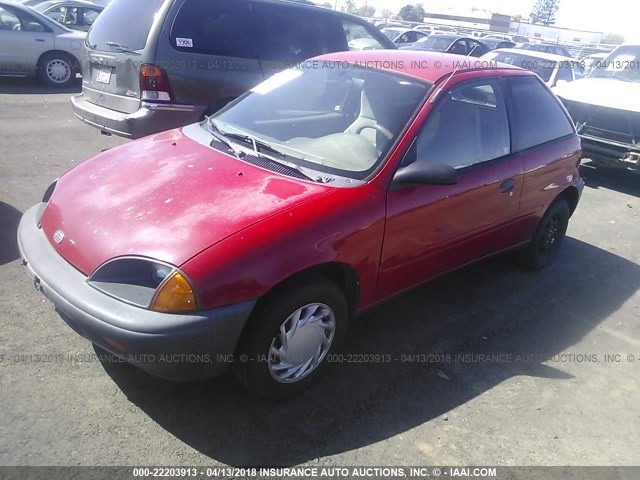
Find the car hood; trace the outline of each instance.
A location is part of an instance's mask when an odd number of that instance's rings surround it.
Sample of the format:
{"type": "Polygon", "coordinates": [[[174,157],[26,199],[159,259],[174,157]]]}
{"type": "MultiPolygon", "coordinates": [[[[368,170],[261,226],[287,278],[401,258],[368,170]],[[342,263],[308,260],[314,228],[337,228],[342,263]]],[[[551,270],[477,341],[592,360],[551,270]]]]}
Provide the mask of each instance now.
{"type": "Polygon", "coordinates": [[[133,255],[149,257],[179,266],[200,252],[229,236],[273,215],[327,193],[336,188],[295,179],[253,166],[190,139],[177,129],[148,137],[102,153],[70,170],[60,178],[41,220],[42,229],[58,253],[87,276],[107,260],[120,256],[133,255]],[[52,240],[56,232],[64,232],[64,238],[59,244],[52,240]]]}
{"type": "Polygon", "coordinates": [[[607,78],[598,78],[588,77],[557,86],[552,89],[555,94],[563,99],[598,106],[636,112],[640,112],[640,83],[627,82],[619,80],[607,78]]]}

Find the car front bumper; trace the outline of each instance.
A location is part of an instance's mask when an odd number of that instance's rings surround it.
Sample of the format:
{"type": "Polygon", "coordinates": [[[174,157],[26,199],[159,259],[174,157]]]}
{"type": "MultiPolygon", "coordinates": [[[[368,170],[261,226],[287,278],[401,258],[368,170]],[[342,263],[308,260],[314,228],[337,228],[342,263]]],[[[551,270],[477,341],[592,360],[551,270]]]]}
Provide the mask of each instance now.
{"type": "Polygon", "coordinates": [[[142,102],[140,109],[133,113],[122,113],[90,102],[81,94],[71,97],[74,114],[82,121],[104,132],[134,139],[194,123],[200,120],[204,114],[206,107],[202,106],[142,102]]]}
{"type": "Polygon", "coordinates": [[[106,350],[156,376],[172,380],[198,380],[225,373],[232,362],[233,353],[244,326],[255,304],[255,300],[189,314],[172,314],[156,312],[130,305],[101,293],[87,283],[87,277],[77,270],[56,252],[37,223],[37,214],[43,203],[30,208],[23,216],[18,227],[18,244],[23,264],[35,287],[53,303],[58,313],[72,329],[82,336],[106,350]]]}
{"type": "Polygon", "coordinates": [[[636,145],[626,144],[586,135],[581,135],[581,141],[584,158],[588,158],[595,162],[640,173],[640,148],[636,145]]]}

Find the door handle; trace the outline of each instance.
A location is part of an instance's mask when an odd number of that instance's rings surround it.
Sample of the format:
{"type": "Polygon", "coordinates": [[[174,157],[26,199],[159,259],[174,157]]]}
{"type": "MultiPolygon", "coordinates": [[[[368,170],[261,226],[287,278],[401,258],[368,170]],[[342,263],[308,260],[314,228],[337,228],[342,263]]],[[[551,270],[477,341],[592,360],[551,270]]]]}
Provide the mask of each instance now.
{"type": "Polygon", "coordinates": [[[499,189],[501,193],[509,193],[510,191],[510,196],[514,195],[513,194],[513,190],[515,186],[515,181],[511,178],[504,180],[500,185],[499,189]]]}
{"type": "Polygon", "coordinates": [[[45,39],[43,38],[35,38],[35,41],[40,42],[45,42],[45,39]]]}

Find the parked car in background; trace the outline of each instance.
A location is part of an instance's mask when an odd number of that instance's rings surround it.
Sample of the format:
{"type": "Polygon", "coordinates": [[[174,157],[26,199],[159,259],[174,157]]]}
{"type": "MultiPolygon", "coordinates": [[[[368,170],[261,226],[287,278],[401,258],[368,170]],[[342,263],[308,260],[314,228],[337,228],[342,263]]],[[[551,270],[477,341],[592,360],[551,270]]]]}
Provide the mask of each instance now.
{"type": "Polygon", "coordinates": [[[477,39],[469,37],[461,37],[457,35],[445,34],[433,34],[414,43],[401,46],[400,49],[430,51],[435,51],[467,56],[480,57],[489,51],[489,48],[477,39]]]}
{"type": "Polygon", "coordinates": [[[38,4],[32,7],[35,10],[73,30],[88,31],[104,8],[96,3],[88,1],[78,0],[50,0],[38,4]]]}
{"type": "Polygon", "coordinates": [[[553,90],[564,104],[572,117],[582,141],[583,156],[590,159],[596,164],[622,168],[640,174],[640,68],[640,45],[624,45],[618,47],[604,59],[600,61],[587,77],[566,85],[559,85],[553,90]]]}
{"type": "Polygon", "coordinates": [[[481,58],[488,60],[496,61],[520,67],[531,71],[535,73],[550,87],[560,83],[570,82],[580,78],[584,77],[585,73],[581,63],[572,58],[534,51],[524,51],[520,49],[500,49],[489,52],[481,58]]]}
{"type": "Polygon", "coordinates": [[[511,37],[511,41],[515,43],[528,43],[531,41],[526,36],[518,35],[514,35],[511,37]]]}
{"type": "Polygon", "coordinates": [[[86,34],[82,32],[75,32],[28,7],[12,1],[0,0],[0,75],[19,76],[36,76],[45,84],[52,87],[66,87],[73,83],[80,72],[84,54],[84,42],[86,34]]]}
{"type": "Polygon", "coordinates": [[[501,49],[510,48],[514,48],[516,45],[512,42],[499,39],[485,37],[480,40],[489,50],[501,49]]]}
{"type": "Polygon", "coordinates": [[[483,36],[482,39],[483,43],[486,40],[496,40],[507,41],[513,43],[511,37],[507,35],[490,33],[490,34],[483,36]]]}
{"type": "Polygon", "coordinates": [[[424,32],[428,35],[430,35],[436,33],[442,33],[438,29],[438,27],[430,25],[420,25],[414,28],[416,28],[416,29],[424,32]]]}
{"type": "Polygon", "coordinates": [[[516,48],[521,49],[557,55],[571,58],[572,57],[569,52],[565,47],[559,45],[547,43],[521,43],[516,45],[516,48]]]}
{"type": "Polygon", "coordinates": [[[401,45],[415,42],[422,38],[426,37],[428,34],[423,31],[415,29],[401,28],[397,28],[390,27],[380,30],[383,34],[397,45],[401,45]]]}
{"type": "Polygon", "coordinates": [[[438,24],[437,29],[440,33],[447,33],[454,34],[458,33],[458,30],[454,27],[443,25],[439,25],[438,24]]]}
{"type": "Polygon", "coordinates": [[[601,53],[597,53],[591,54],[581,59],[581,61],[585,69],[586,74],[588,74],[593,70],[598,67],[603,60],[611,53],[609,52],[603,52],[601,53]]]}
{"type": "MultiPolygon", "coordinates": [[[[39,290],[52,300],[65,322],[96,345],[154,374],[171,379],[200,379],[232,369],[242,384],[256,394],[281,398],[299,394],[317,378],[340,346],[353,316],[429,279],[491,255],[513,250],[527,268],[542,269],[559,254],[569,220],[579,201],[582,185],[579,175],[580,142],[570,118],[550,90],[533,73],[517,68],[454,69],[457,57],[440,53],[380,51],[333,53],[314,60],[334,63],[342,68],[299,67],[278,73],[205,121],[141,139],[104,152],[66,172],[48,188],[42,202],[25,212],[18,228],[18,243],[25,267],[39,290]],[[442,69],[416,69],[412,63],[442,61],[442,69]]],[[[388,329],[401,328],[402,318],[394,318],[388,329]]]]}
{"type": "Polygon", "coordinates": [[[395,45],[375,27],[359,17],[304,3],[279,0],[252,0],[239,2],[231,0],[113,0],[96,21],[88,35],[82,94],[71,98],[76,117],[106,133],[135,138],[197,121],[214,112],[273,74],[319,54],[356,48],[352,41],[365,38],[370,45],[377,43],[379,48],[395,49],[395,45]]]}

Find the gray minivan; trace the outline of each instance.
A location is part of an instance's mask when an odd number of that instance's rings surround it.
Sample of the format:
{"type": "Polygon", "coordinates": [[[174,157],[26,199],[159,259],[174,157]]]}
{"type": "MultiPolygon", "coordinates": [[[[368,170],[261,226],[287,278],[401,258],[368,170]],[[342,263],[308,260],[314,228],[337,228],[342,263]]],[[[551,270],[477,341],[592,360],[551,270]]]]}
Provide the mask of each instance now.
{"type": "Polygon", "coordinates": [[[358,38],[369,38],[370,48],[393,49],[395,45],[373,26],[358,17],[297,1],[287,0],[113,0],[98,18],[89,32],[86,43],[87,57],[83,67],[83,93],[72,98],[74,112],[80,119],[106,133],[135,138],[195,122],[214,112],[273,74],[311,57],[325,53],[349,50],[349,43],[358,38]]]}

